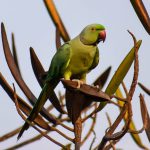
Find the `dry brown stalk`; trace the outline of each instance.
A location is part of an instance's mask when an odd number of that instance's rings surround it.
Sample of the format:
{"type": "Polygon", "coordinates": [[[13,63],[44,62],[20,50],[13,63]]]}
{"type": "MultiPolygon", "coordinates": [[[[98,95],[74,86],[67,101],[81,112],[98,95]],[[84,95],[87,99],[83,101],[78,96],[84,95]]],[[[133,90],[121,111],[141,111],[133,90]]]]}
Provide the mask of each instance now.
{"type": "Polygon", "coordinates": [[[19,133],[19,132],[21,128],[22,127],[20,127],[16,129],[11,131],[11,132],[8,133],[3,135],[3,136],[0,137],[0,142],[4,141],[14,136],[18,133],[19,133]]]}
{"type": "MultiPolygon", "coordinates": [[[[96,124],[97,114],[96,114],[90,119],[92,119],[92,123],[90,129],[89,130],[83,139],[81,143],[81,147],[85,142],[88,138],[89,138],[91,134],[94,130],[95,124],[96,124]]],[[[97,108],[97,104],[95,104],[95,108],[97,108]]]]}

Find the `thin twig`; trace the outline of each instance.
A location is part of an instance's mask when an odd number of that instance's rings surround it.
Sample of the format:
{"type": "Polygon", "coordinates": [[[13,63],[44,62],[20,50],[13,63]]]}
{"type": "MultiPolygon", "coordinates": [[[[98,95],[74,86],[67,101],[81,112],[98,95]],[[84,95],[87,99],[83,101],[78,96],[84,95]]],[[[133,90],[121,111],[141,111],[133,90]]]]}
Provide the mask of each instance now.
{"type": "Polygon", "coordinates": [[[118,140],[114,141],[110,141],[112,142],[106,146],[105,149],[106,150],[110,150],[112,147],[112,143],[114,145],[118,142],[120,141],[118,140]]]}
{"type": "Polygon", "coordinates": [[[95,109],[95,106],[96,102],[92,104],[85,108],[82,112],[83,113],[85,113],[94,107],[95,109]]]}
{"type": "Polygon", "coordinates": [[[86,120],[90,118],[95,114],[96,114],[97,108],[93,110],[89,115],[82,119],[82,123],[86,121],[86,120]]]}
{"type": "Polygon", "coordinates": [[[123,80],[122,82],[122,86],[126,95],[127,98],[128,92],[128,91],[124,82],[123,80]]]}
{"type": "MultiPolygon", "coordinates": [[[[97,113],[90,119],[92,119],[92,123],[90,128],[88,132],[84,138],[81,143],[81,147],[84,143],[88,138],[94,130],[95,125],[96,123],[97,113]]],[[[97,108],[97,104],[95,104],[95,108],[97,108]]]]}
{"type": "Polygon", "coordinates": [[[120,108],[122,108],[122,106],[115,102],[111,100],[112,101],[108,101],[108,104],[112,104],[120,108]]]}
{"type": "Polygon", "coordinates": [[[53,131],[55,131],[61,135],[65,138],[72,142],[74,142],[74,140],[62,132],[56,128],[55,127],[51,127],[53,131]]]}
{"type": "Polygon", "coordinates": [[[46,109],[49,113],[54,107],[53,105],[49,105],[46,109]]]}
{"type": "Polygon", "coordinates": [[[82,125],[81,116],[79,116],[75,122],[74,125],[74,131],[75,137],[74,142],[75,146],[75,150],[80,150],[81,144],[81,139],[82,129],[82,125]]]}
{"type": "MultiPolygon", "coordinates": [[[[20,148],[26,145],[34,142],[42,138],[44,136],[42,134],[38,134],[38,135],[32,138],[20,143],[10,147],[5,150],[11,150],[20,148]]],[[[45,131],[47,132],[43,132],[46,134],[50,131],[45,131]]]]}
{"type": "Polygon", "coordinates": [[[128,132],[130,133],[137,134],[142,133],[145,129],[144,125],[140,130],[135,130],[137,131],[129,129],[128,132]]]}
{"type": "MultiPolygon", "coordinates": [[[[64,118],[60,119],[59,118],[60,122],[65,122],[63,121],[70,122],[70,118],[68,117],[64,118]]],[[[72,128],[71,131],[73,131],[72,128]]]]}
{"type": "Polygon", "coordinates": [[[57,120],[57,125],[60,125],[66,129],[72,132],[74,132],[74,129],[70,127],[67,126],[61,122],[63,120],[59,121],[61,120],[57,120]]]}
{"type": "Polygon", "coordinates": [[[121,98],[115,95],[111,95],[111,98],[116,98],[118,100],[125,102],[127,102],[126,98],[121,98]]]}
{"type": "Polygon", "coordinates": [[[96,139],[96,132],[93,130],[94,137],[91,143],[89,150],[92,150],[93,145],[96,139]]]}
{"type": "MultiPolygon", "coordinates": [[[[84,118],[83,117],[82,122],[84,122],[88,119],[92,117],[93,115],[97,113],[97,108],[95,109],[88,115],[84,118]]],[[[107,102],[109,104],[113,104],[118,107],[121,108],[123,107],[113,101],[112,100],[107,102]]],[[[125,99],[123,99],[119,98],[119,100],[122,99],[120,100],[125,101],[125,99]]],[[[119,97],[113,96],[117,98],[119,97]]]]}
{"type": "Polygon", "coordinates": [[[22,127],[20,127],[16,129],[0,137],[0,142],[4,141],[14,136],[19,132],[22,127]]]}
{"type": "MultiPolygon", "coordinates": [[[[74,129],[62,123],[62,122],[67,121],[71,120],[69,119],[71,118],[66,118],[62,119],[60,118],[58,119],[57,117],[57,123],[55,124],[59,125],[72,132],[74,132],[74,129]]],[[[63,104],[63,100],[65,99],[65,95],[61,95],[61,93],[59,93],[59,100],[61,103],[62,106],[63,104]]],[[[53,105],[50,105],[47,109],[47,111],[50,111],[53,107],[54,109],[53,105]]]]}
{"type": "MultiPolygon", "coordinates": [[[[111,119],[108,113],[106,111],[106,116],[109,124],[109,128],[110,128],[112,124],[111,119]]],[[[114,149],[114,145],[113,142],[109,141],[110,144],[113,149],[114,149]]],[[[107,132],[107,131],[106,130],[106,132],[107,132]]]]}
{"type": "Polygon", "coordinates": [[[109,125],[110,128],[112,124],[111,119],[107,112],[106,111],[106,115],[109,125]]]}
{"type": "Polygon", "coordinates": [[[114,143],[111,141],[110,142],[111,148],[114,150],[116,150],[114,143]]]}

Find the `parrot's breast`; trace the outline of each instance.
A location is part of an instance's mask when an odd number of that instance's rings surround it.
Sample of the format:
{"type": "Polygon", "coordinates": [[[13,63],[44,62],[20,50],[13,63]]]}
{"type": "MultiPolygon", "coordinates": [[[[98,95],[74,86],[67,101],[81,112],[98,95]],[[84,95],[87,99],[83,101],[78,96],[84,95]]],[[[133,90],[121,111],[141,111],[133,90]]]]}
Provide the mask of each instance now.
{"type": "Polygon", "coordinates": [[[80,74],[88,72],[90,67],[91,67],[92,64],[96,53],[96,49],[97,47],[95,46],[83,45],[78,39],[74,41],[71,44],[71,57],[69,65],[68,64],[67,70],[71,71],[72,75],[80,74]]]}

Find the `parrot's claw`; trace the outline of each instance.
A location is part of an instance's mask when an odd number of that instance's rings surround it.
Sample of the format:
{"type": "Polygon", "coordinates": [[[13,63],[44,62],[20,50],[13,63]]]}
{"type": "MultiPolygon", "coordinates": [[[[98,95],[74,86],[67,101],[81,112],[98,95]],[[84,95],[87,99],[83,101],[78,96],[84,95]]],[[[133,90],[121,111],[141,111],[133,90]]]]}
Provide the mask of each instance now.
{"type": "Polygon", "coordinates": [[[84,84],[84,81],[78,79],[74,79],[71,81],[76,81],[77,83],[77,87],[75,88],[79,89],[81,86],[82,85],[84,84]]]}
{"type": "Polygon", "coordinates": [[[98,85],[93,85],[93,87],[99,91],[100,90],[100,86],[98,85]]]}
{"type": "Polygon", "coordinates": [[[100,89],[100,87],[101,86],[98,85],[94,86],[96,89],[100,89]]]}

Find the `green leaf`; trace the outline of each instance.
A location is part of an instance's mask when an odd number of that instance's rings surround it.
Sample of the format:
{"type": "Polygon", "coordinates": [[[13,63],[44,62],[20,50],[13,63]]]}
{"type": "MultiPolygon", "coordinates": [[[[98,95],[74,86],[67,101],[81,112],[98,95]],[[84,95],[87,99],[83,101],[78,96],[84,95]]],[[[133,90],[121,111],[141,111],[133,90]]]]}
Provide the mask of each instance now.
{"type": "MultiPolygon", "coordinates": [[[[127,55],[119,66],[117,70],[112,78],[105,91],[106,94],[111,95],[115,93],[118,88],[120,84],[123,80],[128,72],[133,62],[134,58],[134,46],[127,55]]],[[[104,108],[107,103],[105,101],[104,103],[100,103],[98,110],[99,111],[100,111],[104,108]]],[[[142,42],[142,40],[140,40],[136,43],[136,47],[139,49],[142,42]]]]}

